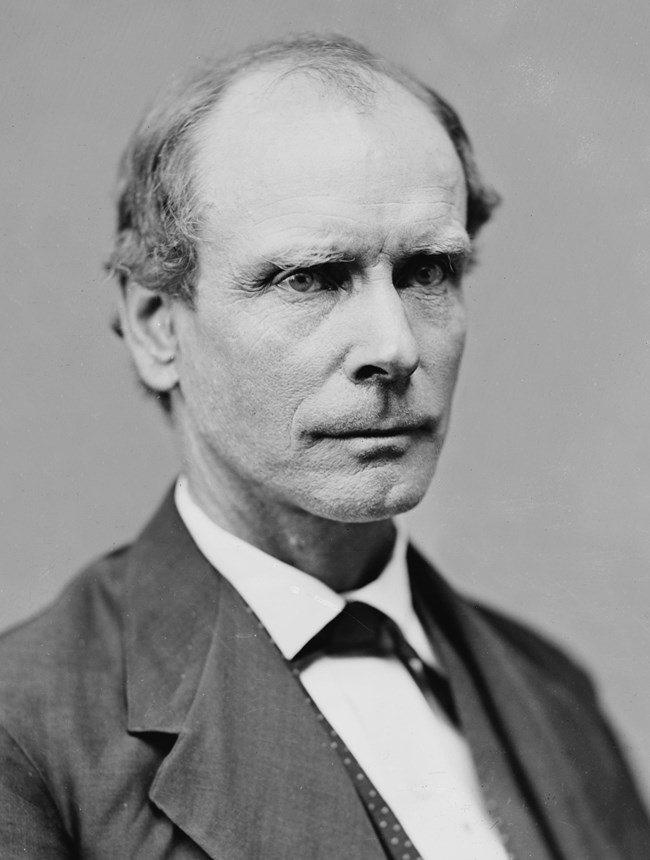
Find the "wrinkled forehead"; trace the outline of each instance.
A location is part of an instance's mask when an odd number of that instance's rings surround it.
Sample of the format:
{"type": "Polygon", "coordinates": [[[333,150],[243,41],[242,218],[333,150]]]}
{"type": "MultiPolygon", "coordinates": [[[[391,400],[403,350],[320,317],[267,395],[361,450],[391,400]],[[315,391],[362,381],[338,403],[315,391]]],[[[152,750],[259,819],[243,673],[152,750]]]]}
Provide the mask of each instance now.
{"type": "Polygon", "coordinates": [[[402,219],[411,210],[417,223],[444,216],[464,227],[466,188],[462,165],[447,132],[429,107],[398,83],[386,77],[366,74],[362,98],[355,98],[346,87],[330,87],[310,76],[269,68],[251,73],[233,84],[220,103],[207,116],[196,133],[195,183],[205,220],[211,221],[211,233],[243,228],[262,221],[282,229],[302,218],[319,217],[322,212],[344,229],[346,220],[384,222],[388,230],[397,211],[402,219]]]}

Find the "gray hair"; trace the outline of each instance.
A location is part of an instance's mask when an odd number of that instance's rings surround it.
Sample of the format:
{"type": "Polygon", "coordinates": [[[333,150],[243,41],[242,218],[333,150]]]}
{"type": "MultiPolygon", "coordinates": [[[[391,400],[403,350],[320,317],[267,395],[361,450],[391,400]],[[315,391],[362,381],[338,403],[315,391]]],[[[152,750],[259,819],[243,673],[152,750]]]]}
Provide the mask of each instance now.
{"type": "Polygon", "coordinates": [[[467,187],[467,230],[471,237],[487,222],[500,196],[482,181],[467,134],[456,111],[434,91],[403,70],[347,37],[307,34],[252,47],[225,60],[204,63],[159,96],[136,129],[121,160],[118,183],[117,231],[106,269],[116,277],[123,288],[131,279],[155,292],[172,296],[192,306],[198,264],[197,247],[200,230],[200,202],[193,178],[195,130],[234,82],[249,72],[275,64],[288,66],[287,74],[300,73],[313,77],[327,87],[335,87],[364,106],[370,103],[377,90],[377,77],[391,78],[427,105],[444,126],[460,159],[467,187]]]}

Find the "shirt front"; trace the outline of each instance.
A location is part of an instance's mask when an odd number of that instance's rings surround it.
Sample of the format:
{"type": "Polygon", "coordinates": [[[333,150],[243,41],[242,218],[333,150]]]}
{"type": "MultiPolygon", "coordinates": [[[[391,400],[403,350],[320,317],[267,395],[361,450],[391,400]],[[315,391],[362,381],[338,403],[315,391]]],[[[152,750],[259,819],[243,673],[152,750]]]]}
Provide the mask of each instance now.
{"type": "MultiPolygon", "coordinates": [[[[395,657],[332,657],[322,656],[302,671],[299,679],[323,715],[342,738],[381,795],[390,806],[423,860],[505,860],[507,855],[485,807],[467,742],[438,705],[428,703],[404,666],[395,657]]],[[[340,612],[347,600],[359,600],[379,609],[395,621],[420,658],[429,665],[436,665],[436,658],[412,606],[406,561],[407,537],[400,525],[391,558],[377,579],[360,589],[339,595],[319,580],[263,552],[216,525],[193,500],[186,480],[181,477],[176,484],[175,500],[179,513],[201,553],[233,586],[260,619],[284,657],[290,661],[310,639],[340,612]]]]}

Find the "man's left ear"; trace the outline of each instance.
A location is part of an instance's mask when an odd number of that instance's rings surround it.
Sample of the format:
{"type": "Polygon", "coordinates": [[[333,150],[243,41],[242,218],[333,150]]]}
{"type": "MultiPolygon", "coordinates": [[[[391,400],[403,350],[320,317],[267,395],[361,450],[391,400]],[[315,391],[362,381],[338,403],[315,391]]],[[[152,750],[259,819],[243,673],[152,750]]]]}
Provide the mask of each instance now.
{"type": "Polygon", "coordinates": [[[171,391],[178,383],[176,359],[178,345],[172,304],[175,300],[164,294],[157,293],[143,287],[139,283],[131,282],[121,289],[118,304],[120,325],[140,379],[148,389],[162,393],[171,391]]]}

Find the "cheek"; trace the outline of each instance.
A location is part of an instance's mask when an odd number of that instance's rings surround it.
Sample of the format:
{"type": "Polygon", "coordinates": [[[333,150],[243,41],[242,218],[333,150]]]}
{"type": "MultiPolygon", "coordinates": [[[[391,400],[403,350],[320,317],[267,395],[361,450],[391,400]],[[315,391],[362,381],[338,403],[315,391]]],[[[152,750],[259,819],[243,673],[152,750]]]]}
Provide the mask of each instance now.
{"type": "Polygon", "coordinates": [[[466,338],[466,332],[465,315],[463,311],[462,320],[459,320],[458,324],[450,333],[450,339],[447,359],[455,380],[464,351],[466,338]]]}
{"type": "Polygon", "coordinates": [[[288,327],[286,314],[246,315],[238,320],[231,310],[230,325],[222,325],[223,315],[209,325],[198,326],[190,333],[184,373],[181,382],[187,404],[205,436],[220,434],[234,444],[239,441],[259,448],[272,444],[283,449],[291,446],[291,430],[294,414],[304,400],[318,384],[318,353],[313,335],[305,335],[304,329],[288,327]]]}
{"type": "Polygon", "coordinates": [[[429,317],[425,314],[420,316],[418,339],[421,346],[423,367],[436,386],[442,389],[453,388],[464,349],[466,334],[466,314],[464,306],[460,300],[445,307],[444,313],[429,317]]]}

